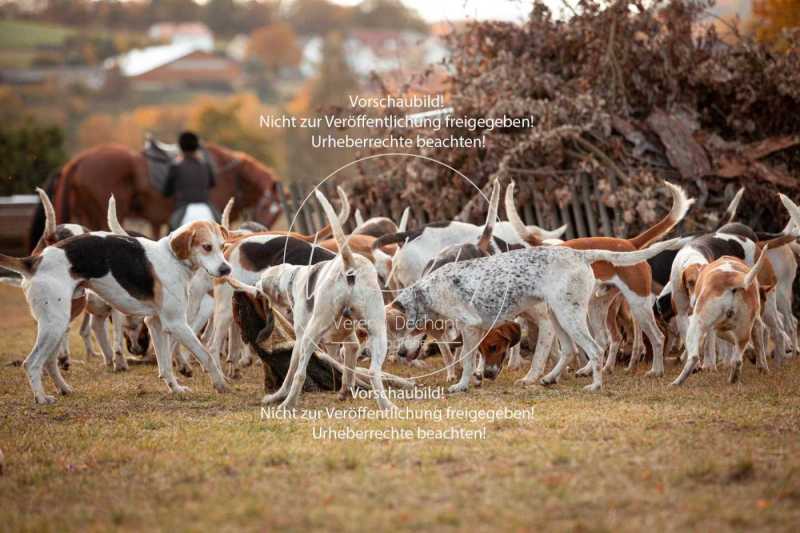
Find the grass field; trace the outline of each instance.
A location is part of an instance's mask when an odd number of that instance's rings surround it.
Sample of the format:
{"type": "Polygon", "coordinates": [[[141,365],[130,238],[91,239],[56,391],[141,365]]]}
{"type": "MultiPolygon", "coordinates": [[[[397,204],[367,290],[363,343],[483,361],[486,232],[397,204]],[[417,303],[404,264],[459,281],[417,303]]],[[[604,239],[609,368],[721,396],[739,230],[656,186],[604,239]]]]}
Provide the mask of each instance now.
{"type": "MultiPolygon", "coordinates": [[[[261,421],[259,413],[260,367],[249,368],[230,394],[216,395],[202,372],[182,381],[194,390],[181,399],[167,395],[154,367],[139,367],[119,376],[102,369],[98,361],[88,361],[74,342],[73,365],[66,378],[77,392],[50,407],[35,407],[22,369],[8,364],[25,356],[33,343],[33,325],[19,290],[0,286],[4,320],[0,353],[0,445],[6,457],[0,483],[0,530],[169,530],[232,529],[261,530],[321,528],[335,530],[376,528],[474,530],[505,529],[656,530],[796,530],[800,520],[800,364],[797,360],[763,377],[748,362],[740,385],[728,386],[723,373],[692,376],[684,389],[668,390],[667,381],[613,374],[600,395],[582,392],[583,381],[570,376],[553,389],[513,387],[519,373],[503,373],[498,381],[468,394],[435,401],[405,402],[416,410],[522,408],[534,406],[534,420],[485,422],[261,421]],[[333,441],[312,439],[314,426],[367,429],[391,426],[407,428],[487,427],[485,441],[333,441]]],[[[368,400],[338,402],[334,394],[306,394],[301,401],[306,408],[373,406],[368,400]]]]}
{"type": "Polygon", "coordinates": [[[76,32],[75,30],[57,25],[53,25],[37,22],[17,20],[0,20],[0,49],[28,49],[43,46],[58,46],[68,37],[76,32]]]}

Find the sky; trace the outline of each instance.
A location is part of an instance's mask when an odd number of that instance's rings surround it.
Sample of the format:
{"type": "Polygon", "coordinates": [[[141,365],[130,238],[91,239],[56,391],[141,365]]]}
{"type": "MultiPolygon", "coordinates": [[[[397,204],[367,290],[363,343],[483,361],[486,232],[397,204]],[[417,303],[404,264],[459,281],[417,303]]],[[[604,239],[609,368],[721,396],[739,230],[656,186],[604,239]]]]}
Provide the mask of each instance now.
{"type": "MultiPolygon", "coordinates": [[[[423,18],[430,22],[443,21],[454,21],[468,19],[492,19],[514,21],[520,21],[525,20],[530,10],[531,0],[401,0],[405,5],[416,10],[423,18]]],[[[559,0],[547,0],[546,2],[557,14],[564,4],[559,0]]],[[[333,0],[340,4],[347,5],[357,4],[360,0],[333,0]]]]}

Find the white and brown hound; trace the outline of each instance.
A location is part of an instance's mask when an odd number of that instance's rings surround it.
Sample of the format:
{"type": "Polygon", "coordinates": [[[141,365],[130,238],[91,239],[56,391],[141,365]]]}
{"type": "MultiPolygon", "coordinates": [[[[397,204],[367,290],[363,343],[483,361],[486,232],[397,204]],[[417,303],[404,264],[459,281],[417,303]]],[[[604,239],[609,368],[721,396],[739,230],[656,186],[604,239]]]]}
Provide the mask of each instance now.
{"type": "Polygon", "coordinates": [[[316,196],[326,214],[338,244],[339,254],[334,259],[307,266],[284,264],[268,268],[255,286],[276,305],[290,308],[296,335],[289,371],[280,389],[263,400],[265,404],[282,402],[281,407],[292,408],[296,405],[306,377],[306,368],[313,352],[330,343],[341,343],[345,353],[344,359],[346,370],[343,377],[340,395],[344,396],[353,388],[356,357],[359,345],[356,330],[365,330],[367,335],[366,346],[371,356],[370,375],[373,392],[381,409],[395,408],[383,389],[382,367],[387,351],[387,330],[381,289],[375,268],[369,260],[351,251],[333,208],[321,192],[316,191],[316,196]]]}

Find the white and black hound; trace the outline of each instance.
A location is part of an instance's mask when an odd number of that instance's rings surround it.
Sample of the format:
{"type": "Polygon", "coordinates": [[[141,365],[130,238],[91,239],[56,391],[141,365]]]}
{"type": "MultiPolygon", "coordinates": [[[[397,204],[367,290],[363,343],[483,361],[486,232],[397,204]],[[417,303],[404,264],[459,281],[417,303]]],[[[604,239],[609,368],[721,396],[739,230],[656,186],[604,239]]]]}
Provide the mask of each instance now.
{"type": "Polygon", "coordinates": [[[160,374],[174,393],[188,390],[177,383],[173,373],[170,355],[173,336],[194,353],[208,371],[217,390],[222,392],[228,389],[221,371],[210,359],[208,353],[186,323],[186,287],[195,271],[202,268],[215,277],[227,275],[231,269],[221,253],[226,231],[211,222],[195,222],[186,225],[158,241],[113,235],[105,232],[94,232],[70,238],[44,249],[41,255],[19,258],[0,255],[0,266],[21,274],[25,279],[22,286],[38,328],[35,346],[23,364],[37,403],[43,404],[55,402],[55,398],[46,394],[41,381],[42,370],[46,368],[61,393],[68,394],[72,390],[60,374],[56,360],[57,350],[69,325],[72,299],[87,289],[92,290],[113,307],[126,314],[145,316],[156,350],[160,374]]]}

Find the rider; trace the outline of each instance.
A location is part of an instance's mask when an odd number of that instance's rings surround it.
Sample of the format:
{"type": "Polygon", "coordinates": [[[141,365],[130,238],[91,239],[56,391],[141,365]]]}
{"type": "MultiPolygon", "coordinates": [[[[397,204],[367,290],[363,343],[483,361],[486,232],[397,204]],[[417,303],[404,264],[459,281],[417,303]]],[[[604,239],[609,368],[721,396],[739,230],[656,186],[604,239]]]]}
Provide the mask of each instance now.
{"type": "Polygon", "coordinates": [[[178,143],[182,153],[181,157],[170,165],[163,192],[166,197],[175,197],[176,203],[176,209],[170,219],[170,226],[173,230],[186,223],[198,220],[214,220],[219,221],[219,215],[210,203],[209,198],[210,189],[214,187],[215,181],[212,168],[199,151],[200,146],[198,136],[191,131],[184,131],[179,136],[178,143]]]}

